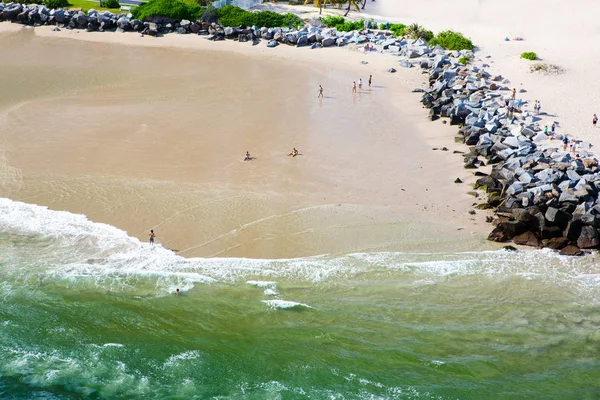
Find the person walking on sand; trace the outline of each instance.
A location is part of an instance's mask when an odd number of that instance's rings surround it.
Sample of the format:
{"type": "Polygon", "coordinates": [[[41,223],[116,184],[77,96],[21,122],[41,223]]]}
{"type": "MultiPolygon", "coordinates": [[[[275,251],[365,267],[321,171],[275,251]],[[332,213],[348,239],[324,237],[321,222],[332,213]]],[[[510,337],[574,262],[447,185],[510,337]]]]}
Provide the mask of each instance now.
{"type": "Polygon", "coordinates": [[[293,148],[292,152],[287,155],[289,156],[296,157],[299,153],[297,149],[293,148]]]}
{"type": "Polygon", "coordinates": [[[357,91],[356,85],[356,81],[353,81],[353,84],[352,93],[356,93],[357,91]]]}
{"type": "Polygon", "coordinates": [[[359,78],[359,89],[363,89],[362,88],[363,83],[362,78],[359,78]]]}
{"type": "Polygon", "coordinates": [[[156,236],[153,230],[151,230],[149,234],[149,242],[152,247],[154,244],[155,238],[156,236]]]}
{"type": "Polygon", "coordinates": [[[320,84],[319,86],[318,94],[318,98],[323,98],[323,88],[320,84]]]}
{"type": "Polygon", "coordinates": [[[598,120],[598,118],[596,114],[593,114],[593,118],[592,121],[593,127],[596,127],[598,120]]]}
{"type": "Polygon", "coordinates": [[[370,88],[372,84],[372,74],[371,76],[370,74],[368,84],[370,88]]]}
{"type": "Polygon", "coordinates": [[[244,161],[248,161],[252,160],[252,158],[249,152],[247,151],[245,156],[244,161]]]}

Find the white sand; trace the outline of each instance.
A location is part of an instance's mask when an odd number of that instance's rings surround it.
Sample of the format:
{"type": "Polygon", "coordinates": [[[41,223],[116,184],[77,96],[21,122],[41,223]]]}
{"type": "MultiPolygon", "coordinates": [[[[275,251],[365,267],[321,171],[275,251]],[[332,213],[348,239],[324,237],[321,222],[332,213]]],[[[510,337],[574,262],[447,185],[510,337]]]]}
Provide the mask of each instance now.
{"type": "MultiPolygon", "coordinates": [[[[600,29],[598,23],[600,12],[600,2],[593,0],[566,1],[560,0],[424,0],[417,1],[398,0],[367,1],[366,9],[360,14],[354,11],[349,14],[351,18],[373,18],[378,22],[418,23],[435,32],[448,29],[458,31],[471,38],[478,49],[479,65],[486,63],[490,65],[488,72],[501,75],[510,80],[513,87],[528,90],[520,97],[531,102],[530,110],[535,99],[541,101],[543,112],[549,113],[543,120],[551,126],[552,120],[561,123],[558,132],[590,142],[596,146],[600,146],[600,127],[594,130],[591,123],[594,112],[600,116],[600,81],[596,76],[600,62],[600,53],[596,47],[600,42],[600,29]],[[529,67],[533,62],[519,58],[520,54],[527,51],[536,52],[541,62],[555,64],[565,69],[565,73],[559,76],[550,76],[529,73],[529,67]],[[523,41],[504,41],[506,37],[510,38],[521,37],[523,41]]],[[[281,9],[303,9],[314,16],[319,16],[311,7],[284,7],[280,5],[281,9]]],[[[326,13],[342,13],[336,10],[325,10],[326,13]]],[[[262,8],[275,7],[265,3],[262,8]]]]}

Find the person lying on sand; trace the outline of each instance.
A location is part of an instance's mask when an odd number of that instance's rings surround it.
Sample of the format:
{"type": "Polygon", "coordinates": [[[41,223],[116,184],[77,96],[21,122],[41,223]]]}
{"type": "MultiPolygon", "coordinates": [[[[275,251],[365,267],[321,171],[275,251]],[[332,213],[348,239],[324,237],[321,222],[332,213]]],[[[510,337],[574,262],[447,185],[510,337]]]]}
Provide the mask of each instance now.
{"type": "Polygon", "coordinates": [[[248,151],[247,151],[245,156],[244,161],[249,161],[253,159],[248,151]]]}
{"type": "Polygon", "coordinates": [[[290,156],[294,157],[298,155],[299,154],[297,149],[293,148],[292,152],[287,155],[290,156]]]}

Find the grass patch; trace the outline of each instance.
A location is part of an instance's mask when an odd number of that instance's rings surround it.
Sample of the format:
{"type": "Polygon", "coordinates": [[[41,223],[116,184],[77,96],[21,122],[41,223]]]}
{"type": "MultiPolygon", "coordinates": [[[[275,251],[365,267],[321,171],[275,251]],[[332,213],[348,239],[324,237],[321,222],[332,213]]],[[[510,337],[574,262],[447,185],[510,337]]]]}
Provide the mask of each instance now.
{"type": "Polygon", "coordinates": [[[197,20],[206,9],[200,6],[196,3],[192,1],[170,0],[151,0],[146,3],[139,6],[132,10],[133,17],[140,20],[146,20],[154,16],[160,16],[176,20],[180,20],[185,19],[193,21],[197,20]]]}
{"type": "Polygon", "coordinates": [[[235,27],[239,26],[248,27],[252,26],[272,28],[277,27],[296,27],[303,24],[303,21],[295,15],[290,13],[282,14],[270,11],[261,11],[255,12],[251,11],[247,11],[239,7],[228,5],[221,8],[217,9],[217,18],[221,25],[226,26],[235,27]]]}
{"type": "Polygon", "coordinates": [[[465,37],[460,33],[448,30],[440,32],[431,40],[429,42],[430,45],[434,46],[438,45],[445,48],[449,50],[473,50],[474,46],[471,40],[465,37]]]}
{"type": "Polygon", "coordinates": [[[459,63],[463,65],[467,65],[469,62],[471,57],[469,56],[463,56],[458,59],[459,63]]]}
{"type": "Polygon", "coordinates": [[[44,0],[44,4],[47,8],[54,9],[64,8],[69,6],[69,4],[68,0],[44,0]]]}
{"type": "Polygon", "coordinates": [[[537,54],[534,52],[523,52],[520,57],[524,59],[531,60],[533,60],[532,61],[537,59],[537,54]]]}
{"type": "Polygon", "coordinates": [[[101,7],[99,1],[81,0],[68,0],[68,8],[79,8],[86,12],[91,9],[99,11],[109,11],[115,13],[119,13],[121,8],[111,8],[101,7]]]}

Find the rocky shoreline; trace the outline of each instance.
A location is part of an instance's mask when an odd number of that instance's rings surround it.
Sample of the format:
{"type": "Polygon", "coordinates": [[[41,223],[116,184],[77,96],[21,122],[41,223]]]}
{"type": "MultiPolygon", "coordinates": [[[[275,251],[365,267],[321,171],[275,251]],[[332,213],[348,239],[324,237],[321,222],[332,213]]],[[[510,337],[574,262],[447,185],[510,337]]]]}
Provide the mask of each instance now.
{"type": "Polygon", "coordinates": [[[256,44],[261,40],[268,40],[267,47],[274,47],[283,44],[299,47],[308,46],[315,48],[367,43],[398,57],[399,66],[405,68],[416,67],[429,76],[430,88],[413,90],[423,93],[422,104],[430,110],[430,119],[447,118],[451,125],[459,125],[457,141],[470,147],[465,156],[465,167],[475,169],[492,164],[491,174],[476,171],[479,178],[474,186],[487,192],[487,200],[478,208],[493,209],[497,217],[488,219],[495,226],[488,240],[555,249],[566,255],[582,255],[586,249],[597,249],[600,245],[600,204],[597,197],[600,192],[600,172],[597,159],[588,151],[591,145],[577,142],[577,153],[566,151],[563,146],[563,135],[544,132],[539,117],[518,107],[505,78],[487,73],[485,63],[481,69],[468,62],[474,57],[471,51],[449,51],[439,47],[429,47],[425,41],[394,38],[389,32],[375,30],[344,32],[307,25],[297,30],[287,28],[223,27],[212,21],[175,21],[161,18],[145,21],[133,19],[131,14],[116,14],[108,12],[49,9],[42,5],[7,3],[0,3],[0,21],[8,21],[32,26],[55,25],[57,29],[84,29],[88,31],[132,31],[154,36],[171,33],[204,35],[206,39],[215,41],[229,39],[256,44]]]}

